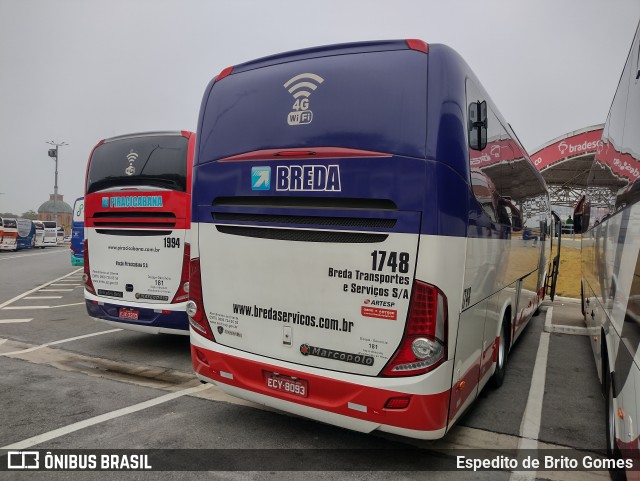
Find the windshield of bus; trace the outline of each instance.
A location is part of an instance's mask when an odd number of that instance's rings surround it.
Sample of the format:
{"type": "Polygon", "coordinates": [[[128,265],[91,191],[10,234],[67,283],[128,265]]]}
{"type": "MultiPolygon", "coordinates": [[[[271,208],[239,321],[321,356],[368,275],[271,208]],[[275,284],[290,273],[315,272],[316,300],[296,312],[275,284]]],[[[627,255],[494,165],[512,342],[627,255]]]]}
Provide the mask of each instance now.
{"type": "Polygon", "coordinates": [[[57,222],[53,221],[44,221],[43,224],[45,228],[57,228],[57,222]]]}
{"type": "Polygon", "coordinates": [[[17,221],[14,219],[3,219],[3,227],[8,228],[17,228],[17,221]]]}
{"type": "Polygon", "coordinates": [[[396,50],[353,55],[341,55],[286,62],[233,74],[213,86],[202,121],[199,152],[199,164],[247,152],[274,147],[286,148],[335,146],[423,158],[425,154],[426,129],[427,64],[425,55],[409,50],[396,50]]]}
{"type": "Polygon", "coordinates": [[[91,158],[88,172],[86,190],[87,194],[105,189],[129,185],[146,185],[186,192],[187,186],[187,155],[188,139],[179,134],[162,134],[164,135],[131,137],[107,141],[95,149],[91,158]]]}

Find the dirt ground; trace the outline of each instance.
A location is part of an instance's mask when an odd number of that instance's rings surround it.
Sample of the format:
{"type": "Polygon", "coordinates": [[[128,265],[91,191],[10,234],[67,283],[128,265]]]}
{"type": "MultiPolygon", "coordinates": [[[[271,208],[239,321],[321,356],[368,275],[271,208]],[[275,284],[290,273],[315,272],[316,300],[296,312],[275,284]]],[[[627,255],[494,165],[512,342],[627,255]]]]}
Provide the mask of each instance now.
{"type": "Polygon", "coordinates": [[[580,249],[563,245],[561,249],[560,264],[558,278],[558,282],[555,295],[567,297],[580,298],[581,263],[580,259],[581,253],[580,249]]]}

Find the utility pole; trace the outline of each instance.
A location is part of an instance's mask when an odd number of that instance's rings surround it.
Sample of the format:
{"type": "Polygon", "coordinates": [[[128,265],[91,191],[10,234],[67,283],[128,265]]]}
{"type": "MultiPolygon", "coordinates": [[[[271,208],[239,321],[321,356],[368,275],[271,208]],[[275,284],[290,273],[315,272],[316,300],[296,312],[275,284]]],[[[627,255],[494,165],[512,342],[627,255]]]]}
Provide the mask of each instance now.
{"type": "Polygon", "coordinates": [[[70,145],[65,142],[59,143],[53,141],[49,141],[45,143],[56,147],[48,150],[48,156],[54,159],[55,163],[55,171],[54,194],[54,215],[56,223],[58,222],[58,151],[59,147],[70,145]]]}

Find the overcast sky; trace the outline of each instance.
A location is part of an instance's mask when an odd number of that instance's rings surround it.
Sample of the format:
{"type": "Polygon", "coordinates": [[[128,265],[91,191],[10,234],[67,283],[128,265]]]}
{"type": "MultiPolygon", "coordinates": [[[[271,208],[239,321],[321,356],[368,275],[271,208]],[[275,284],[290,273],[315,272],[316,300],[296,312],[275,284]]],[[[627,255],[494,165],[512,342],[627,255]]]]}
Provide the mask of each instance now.
{"type": "Polygon", "coordinates": [[[529,152],[561,134],[605,121],[640,15],[640,0],[318,0],[314,2],[271,0],[0,0],[0,212],[36,210],[53,193],[54,161],[47,157],[48,140],[69,143],[60,150],[59,191],[70,204],[82,194],[86,163],[90,150],[101,139],[120,134],[152,130],[195,130],[202,95],[209,80],[225,67],[274,53],[326,44],[379,39],[420,38],[428,42],[449,44],[466,59],[529,152]]]}

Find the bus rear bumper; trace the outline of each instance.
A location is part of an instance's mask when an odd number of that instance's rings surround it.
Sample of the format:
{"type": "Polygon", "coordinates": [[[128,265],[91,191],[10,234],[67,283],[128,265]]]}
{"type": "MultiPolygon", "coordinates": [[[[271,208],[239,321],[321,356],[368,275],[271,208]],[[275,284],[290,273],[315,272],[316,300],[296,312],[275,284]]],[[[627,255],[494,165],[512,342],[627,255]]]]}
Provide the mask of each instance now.
{"type": "MultiPolygon", "coordinates": [[[[86,308],[88,315],[95,319],[120,328],[155,334],[162,333],[170,334],[189,335],[188,324],[188,318],[185,311],[184,303],[158,306],[158,308],[150,308],[109,303],[92,299],[85,299],[86,308]],[[124,319],[119,316],[120,308],[135,309],[138,311],[138,320],[124,319]]],[[[89,295],[85,291],[85,296],[89,295]]]]}
{"type": "MultiPolygon", "coordinates": [[[[418,439],[440,439],[446,434],[450,391],[434,394],[410,394],[381,387],[359,384],[280,367],[224,354],[192,345],[192,360],[196,374],[200,380],[214,384],[227,394],[318,421],[361,432],[367,433],[377,430],[418,439]],[[266,373],[273,373],[304,380],[308,383],[308,398],[267,388],[266,373]],[[387,409],[386,404],[391,398],[409,398],[409,405],[402,409],[387,409]]],[[[395,383],[393,379],[377,378],[383,383],[395,383]]]]}
{"type": "Polygon", "coordinates": [[[84,256],[82,255],[76,255],[73,253],[71,253],[71,265],[74,266],[83,266],[84,264],[84,256]]]}

